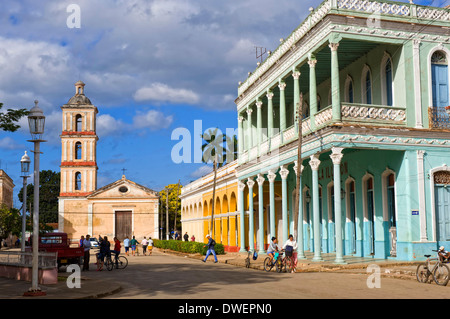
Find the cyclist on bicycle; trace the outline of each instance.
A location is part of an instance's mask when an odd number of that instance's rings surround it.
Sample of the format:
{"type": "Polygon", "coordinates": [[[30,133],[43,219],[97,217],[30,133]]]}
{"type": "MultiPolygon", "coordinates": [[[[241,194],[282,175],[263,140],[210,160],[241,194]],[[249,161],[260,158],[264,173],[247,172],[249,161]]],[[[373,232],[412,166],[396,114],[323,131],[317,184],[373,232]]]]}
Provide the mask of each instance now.
{"type": "Polygon", "coordinates": [[[107,236],[106,235],[103,239],[100,235],[99,237],[100,243],[100,252],[98,256],[98,260],[97,267],[98,265],[97,271],[99,271],[103,270],[104,259],[106,256],[110,256],[110,243],[108,240],[107,236]]]}
{"type": "Polygon", "coordinates": [[[446,259],[448,263],[450,260],[450,254],[449,252],[445,250],[444,246],[441,246],[439,249],[438,254],[441,262],[444,262],[446,259]]]}
{"type": "Polygon", "coordinates": [[[270,262],[272,262],[274,258],[275,254],[278,250],[277,239],[276,237],[272,237],[268,248],[267,253],[268,254],[270,258],[270,262]]]}
{"type": "Polygon", "coordinates": [[[112,251],[111,252],[115,254],[115,258],[116,266],[117,268],[118,262],[118,257],[120,253],[121,247],[120,241],[119,241],[117,237],[114,237],[114,250],[112,251]]]}
{"type": "Polygon", "coordinates": [[[283,246],[283,248],[281,249],[285,250],[286,254],[286,256],[290,257],[293,261],[293,265],[294,267],[292,271],[293,272],[297,271],[296,270],[297,262],[297,249],[298,247],[296,242],[294,239],[292,234],[290,234],[288,239],[283,246]]]}

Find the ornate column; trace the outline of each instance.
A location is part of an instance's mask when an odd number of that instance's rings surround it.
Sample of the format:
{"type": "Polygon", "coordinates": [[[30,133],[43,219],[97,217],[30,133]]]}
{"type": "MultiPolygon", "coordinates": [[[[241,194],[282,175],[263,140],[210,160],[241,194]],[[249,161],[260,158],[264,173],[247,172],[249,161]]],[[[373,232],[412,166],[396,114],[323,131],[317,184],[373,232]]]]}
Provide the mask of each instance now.
{"type": "Polygon", "coordinates": [[[247,119],[248,119],[247,128],[247,132],[248,148],[249,154],[250,156],[250,151],[253,145],[253,138],[252,122],[251,115],[253,111],[250,106],[249,106],[246,111],[248,116],[247,119]]]}
{"type": "Polygon", "coordinates": [[[275,198],[274,187],[274,183],[276,176],[275,172],[271,170],[268,171],[267,177],[269,181],[269,185],[270,205],[270,236],[272,237],[276,235],[275,220],[275,198]]]}
{"type": "Polygon", "coordinates": [[[266,94],[268,101],[268,139],[270,139],[273,135],[273,117],[274,119],[273,112],[273,98],[274,94],[273,92],[268,90],[267,95],[266,94]]]}
{"type": "MultiPolygon", "coordinates": [[[[257,108],[257,140],[258,149],[259,147],[263,141],[262,134],[262,107],[263,103],[261,100],[257,100],[256,104],[257,108]]],[[[259,152],[258,153],[259,155],[259,152]]]]}
{"type": "Polygon", "coordinates": [[[280,132],[281,144],[283,141],[283,132],[285,131],[286,127],[286,110],[285,97],[285,93],[286,83],[281,81],[280,82],[278,86],[280,91],[280,132]]]}
{"type": "Polygon", "coordinates": [[[317,63],[316,59],[312,57],[309,58],[308,62],[310,69],[310,81],[309,85],[310,113],[310,121],[311,131],[315,131],[315,115],[317,112],[317,93],[316,78],[316,74],[315,67],[317,63]]]}
{"type": "MultiPolygon", "coordinates": [[[[294,69],[292,74],[294,81],[294,108],[292,116],[293,116],[295,122],[296,116],[296,114],[299,107],[300,95],[299,78],[301,74],[297,69],[294,69]]],[[[297,128],[295,128],[296,132],[298,132],[298,128],[295,124],[294,126],[297,128]]],[[[299,118],[300,123],[303,120],[299,118]]]]}
{"type": "Polygon", "coordinates": [[[239,157],[241,157],[244,151],[244,137],[243,126],[243,122],[244,118],[243,117],[239,115],[238,118],[238,143],[239,153],[239,157]]]}
{"type": "Polygon", "coordinates": [[[240,219],[240,248],[239,252],[246,252],[245,247],[245,218],[244,197],[244,191],[246,184],[239,180],[238,183],[238,195],[240,219]]]}
{"type": "Polygon", "coordinates": [[[294,161],[295,165],[294,166],[294,172],[297,174],[295,175],[300,174],[299,196],[298,201],[298,214],[297,237],[297,243],[298,247],[297,252],[297,259],[306,259],[306,257],[304,253],[304,244],[303,221],[303,202],[302,195],[303,197],[302,186],[302,174],[304,167],[303,165],[300,165],[300,170],[298,166],[298,161],[294,161]]]}
{"type": "Polygon", "coordinates": [[[288,200],[287,195],[287,179],[289,172],[289,170],[284,166],[286,165],[282,165],[280,168],[280,175],[282,179],[282,224],[283,230],[282,228],[283,233],[282,238],[282,244],[283,244],[287,241],[288,237],[288,209],[287,204],[288,200]]]}
{"type": "Polygon", "coordinates": [[[417,175],[418,195],[419,193],[418,199],[419,205],[420,227],[420,242],[424,242],[428,241],[427,232],[426,208],[425,197],[425,181],[424,160],[424,156],[426,152],[423,150],[417,150],[417,175]]]}
{"type": "Polygon", "coordinates": [[[249,240],[249,251],[254,251],[254,225],[253,198],[253,187],[255,183],[253,179],[248,177],[247,184],[249,191],[249,234],[248,232],[249,240]]]}
{"type": "Polygon", "coordinates": [[[337,51],[340,43],[330,43],[329,46],[331,50],[331,73],[332,107],[332,117],[333,121],[341,122],[341,109],[340,102],[341,104],[340,94],[339,71],[338,56],[337,51]]]}
{"type": "Polygon", "coordinates": [[[336,253],[335,264],[341,264],[346,263],[343,258],[343,248],[342,225],[341,198],[341,185],[340,166],[343,155],[342,152],[343,148],[333,147],[332,149],[332,153],[330,156],[332,160],[334,169],[333,171],[334,191],[334,197],[335,219],[335,227],[336,249],[336,253]]]}
{"type": "Polygon", "coordinates": [[[258,184],[258,198],[259,220],[259,236],[258,240],[259,244],[258,243],[259,249],[258,254],[260,254],[265,253],[264,244],[264,205],[263,190],[263,186],[265,179],[263,174],[258,174],[258,176],[256,180],[258,184]]]}
{"type": "Polygon", "coordinates": [[[414,77],[414,89],[415,111],[415,128],[423,128],[422,115],[422,106],[421,102],[422,98],[421,91],[421,86],[420,53],[420,49],[421,41],[416,39],[412,41],[413,47],[413,55],[414,77]]]}
{"type": "Polygon", "coordinates": [[[321,254],[321,237],[320,232],[321,234],[320,223],[320,212],[319,195],[318,172],[319,167],[320,163],[319,156],[320,155],[316,154],[315,155],[311,155],[309,164],[310,164],[312,171],[312,191],[313,209],[314,223],[313,227],[314,239],[314,254],[313,261],[323,261],[321,254]]]}

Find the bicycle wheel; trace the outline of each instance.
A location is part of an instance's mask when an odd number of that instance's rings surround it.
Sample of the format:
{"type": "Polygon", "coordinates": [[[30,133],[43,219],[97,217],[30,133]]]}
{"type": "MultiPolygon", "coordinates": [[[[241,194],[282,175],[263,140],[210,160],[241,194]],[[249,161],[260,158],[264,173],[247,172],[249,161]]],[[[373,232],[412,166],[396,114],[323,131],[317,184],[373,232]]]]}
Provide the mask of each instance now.
{"type": "Polygon", "coordinates": [[[293,269],[293,262],[291,257],[287,257],[289,258],[286,258],[285,265],[285,271],[289,273],[291,273],[293,269]]]}
{"type": "Polygon", "coordinates": [[[119,256],[118,261],[117,268],[119,269],[123,269],[127,267],[128,263],[128,262],[127,258],[123,256],[119,256]]]}
{"type": "Polygon", "coordinates": [[[250,266],[250,258],[247,257],[245,262],[246,266],[246,268],[249,268],[250,266]]]}
{"type": "Polygon", "coordinates": [[[432,275],[431,274],[426,264],[419,264],[416,270],[416,278],[418,282],[423,283],[427,283],[430,275],[432,275]]]}
{"type": "Polygon", "coordinates": [[[285,264],[281,257],[279,257],[276,262],[276,271],[279,273],[283,272],[283,269],[285,269],[285,264]]]}
{"type": "Polygon", "coordinates": [[[107,257],[105,260],[105,265],[108,271],[111,271],[113,269],[114,265],[110,257],[107,257]]]}
{"type": "Polygon", "coordinates": [[[270,272],[273,267],[273,265],[272,265],[270,257],[266,257],[266,259],[264,261],[264,270],[268,272],[270,272]]]}
{"type": "Polygon", "coordinates": [[[436,284],[443,286],[446,286],[450,278],[450,270],[447,265],[443,264],[440,264],[434,271],[433,275],[435,280],[436,284]]]}

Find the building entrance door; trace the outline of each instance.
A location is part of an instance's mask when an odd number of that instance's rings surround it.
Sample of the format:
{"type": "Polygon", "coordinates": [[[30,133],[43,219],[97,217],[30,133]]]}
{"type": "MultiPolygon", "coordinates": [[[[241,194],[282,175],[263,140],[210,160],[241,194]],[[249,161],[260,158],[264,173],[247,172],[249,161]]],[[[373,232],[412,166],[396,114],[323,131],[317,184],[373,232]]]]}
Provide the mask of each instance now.
{"type": "Polygon", "coordinates": [[[435,185],[435,199],[437,232],[437,236],[438,246],[442,246],[447,247],[450,241],[450,185],[435,185]]]}
{"type": "Polygon", "coordinates": [[[127,235],[130,239],[131,238],[132,234],[132,212],[130,211],[116,211],[115,214],[115,235],[121,242],[127,235]]]}

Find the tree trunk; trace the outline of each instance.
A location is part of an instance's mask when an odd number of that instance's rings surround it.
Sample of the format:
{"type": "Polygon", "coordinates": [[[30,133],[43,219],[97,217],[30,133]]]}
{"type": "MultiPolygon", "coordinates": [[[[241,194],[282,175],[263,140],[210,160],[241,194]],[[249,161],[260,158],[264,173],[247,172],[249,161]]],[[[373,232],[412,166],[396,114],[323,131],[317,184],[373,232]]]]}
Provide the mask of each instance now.
{"type": "Polygon", "coordinates": [[[298,125],[299,129],[298,138],[298,146],[297,163],[296,186],[295,203],[294,226],[294,237],[297,242],[299,241],[298,235],[298,231],[299,209],[300,208],[299,201],[300,186],[302,159],[301,161],[302,133],[302,127],[303,111],[302,107],[303,101],[303,96],[301,92],[298,108],[298,125]]]}

